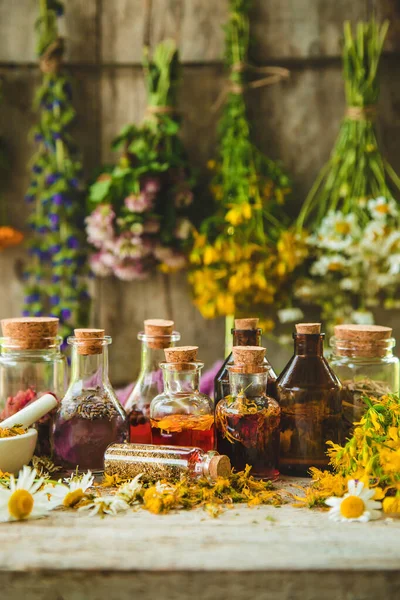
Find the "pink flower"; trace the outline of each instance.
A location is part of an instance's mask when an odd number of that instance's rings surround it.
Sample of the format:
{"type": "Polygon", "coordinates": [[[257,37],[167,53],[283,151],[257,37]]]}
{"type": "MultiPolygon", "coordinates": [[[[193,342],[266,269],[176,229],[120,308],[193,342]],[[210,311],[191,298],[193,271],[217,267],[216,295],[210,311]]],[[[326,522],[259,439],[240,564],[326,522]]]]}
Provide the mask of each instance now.
{"type": "Polygon", "coordinates": [[[189,236],[192,230],[192,225],[188,218],[181,218],[177,220],[177,222],[176,227],[174,233],[176,238],[179,239],[184,240],[188,239],[189,236]]]}
{"type": "Polygon", "coordinates": [[[100,277],[106,277],[112,275],[112,266],[107,264],[107,261],[113,256],[106,252],[99,252],[91,256],[89,260],[91,269],[94,274],[100,277]]]}
{"type": "Polygon", "coordinates": [[[128,258],[129,259],[138,259],[145,255],[148,252],[143,246],[141,238],[125,233],[119,237],[116,241],[114,251],[116,256],[121,260],[128,258]]]}
{"type": "Polygon", "coordinates": [[[86,230],[89,243],[90,243],[97,248],[101,249],[105,242],[112,240],[114,236],[113,222],[115,215],[110,204],[101,204],[85,219],[86,225],[86,230]]]}
{"type": "Polygon", "coordinates": [[[152,199],[146,194],[142,192],[138,195],[131,194],[125,198],[124,202],[126,208],[132,212],[141,213],[151,209],[152,207],[152,199]]]}
{"type": "Polygon", "coordinates": [[[121,263],[114,268],[114,272],[115,276],[121,280],[125,281],[142,280],[146,278],[148,274],[143,267],[140,262],[134,262],[130,263],[121,263]]]}
{"type": "Polygon", "coordinates": [[[159,179],[152,177],[143,180],[142,184],[142,188],[147,195],[154,197],[160,189],[160,183],[159,179]]]}

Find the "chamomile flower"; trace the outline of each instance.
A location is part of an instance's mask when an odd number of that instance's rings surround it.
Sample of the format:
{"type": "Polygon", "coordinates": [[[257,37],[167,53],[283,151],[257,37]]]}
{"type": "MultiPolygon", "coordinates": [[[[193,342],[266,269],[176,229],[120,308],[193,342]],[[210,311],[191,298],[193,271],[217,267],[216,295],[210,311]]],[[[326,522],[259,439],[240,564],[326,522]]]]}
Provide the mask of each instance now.
{"type": "Polygon", "coordinates": [[[351,521],[366,522],[370,520],[378,519],[381,515],[380,511],[382,507],[381,502],[374,500],[375,490],[364,487],[363,482],[354,480],[348,480],[348,492],[342,498],[332,497],[326,499],[325,502],[331,508],[329,512],[329,518],[335,521],[343,521],[341,522],[351,521]]]}
{"type": "Polygon", "coordinates": [[[123,512],[129,509],[129,504],[116,495],[114,496],[103,496],[95,498],[92,502],[86,505],[79,508],[79,512],[88,511],[90,516],[101,515],[115,515],[119,512],[123,512]]]}
{"type": "Polygon", "coordinates": [[[51,495],[54,501],[60,506],[71,508],[75,506],[84,498],[87,491],[93,484],[94,478],[91,472],[89,471],[81,477],[73,475],[68,479],[64,479],[64,483],[59,482],[54,488],[45,488],[51,495]]]}
{"type": "Polygon", "coordinates": [[[142,474],[139,474],[132,480],[128,482],[123,485],[118,489],[117,496],[128,504],[131,505],[138,501],[138,495],[142,488],[142,484],[139,480],[142,476],[142,474]]]}
{"type": "Polygon", "coordinates": [[[365,310],[360,310],[356,311],[353,311],[351,317],[353,322],[358,325],[370,325],[374,324],[374,316],[372,312],[365,310]]]}
{"type": "Polygon", "coordinates": [[[344,250],[350,246],[357,239],[361,236],[361,230],[358,223],[356,215],[352,214],[346,215],[339,211],[330,211],[326,217],[322,221],[316,235],[311,237],[309,241],[311,244],[323,249],[339,252],[344,250]]]}
{"type": "Polygon", "coordinates": [[[343,256],[339,254],[335,254],[328,256],[324,255],[319,258],[311,267],[310,272],[313,275],[325,276],[328,273],[338,272],[342,272],[348,264],[347,260],[343,256]]]}
{"type": "Polygon", "coordinates": [[[387,216],[398,217],[398,211],[396,203],[393,199],[386,199],[384,196],[369,200],[367,205],[370,213],[373,218],[378,219],[386,219],[387,216]]]}
{"type": "Polygon", "coordinates": [[[297,322],[303,319],[304,315],[301,309],[297,308],[285,308],[287,309],[282,309],[278,311],[278,316],[280,323],[286,323],[297,322]]]}
{"type": "Polygon", "coordinates": [[[39,491],[45,481],[42,477],[36,480],[37,474],[35,470],[25,465],[20,472],[17,480],[11,475],[8,489],[0,486],[0,522],[14,521],[41,518],[47,515],[55,506],[53,502],[49,500],[49,496],[44,490],[39,491]]]}

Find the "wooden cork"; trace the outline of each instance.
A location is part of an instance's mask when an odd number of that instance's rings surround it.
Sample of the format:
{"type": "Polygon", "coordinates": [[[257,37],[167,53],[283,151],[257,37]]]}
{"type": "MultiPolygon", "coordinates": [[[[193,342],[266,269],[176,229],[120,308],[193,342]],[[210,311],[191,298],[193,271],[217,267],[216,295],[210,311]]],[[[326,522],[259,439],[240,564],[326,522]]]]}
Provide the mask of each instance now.
{"type": "Polygon", "coordinates": [[[231,463],[229,457],[225,455],[218,455],[213,457],[212,457],[210,462],[209,469],[209,474],[211,478],[215,480],[219,477],[225,478],[231,476],[231,463]]]}
{"type": "Polygon", "coordinates": [[[235,319],[235,329],[242,330],[250,330],[257,329],[258,327],[259,319],[257,318],[244,318],[242,319],[235,319]]]}
{"type": "Polygon", "coordinates": [[[149,319],[144,321],[144,330],[146,335],[149,338],[147,342],[148,346],[153,349],[163,349],[168,348],[171,342],[170,337],[173,333],[174,321],[161,319],[149,319]]]}
{"type": "Polygon", "coordinates": [[[74,332],[75,336],[79,342],[77,348],[78,354],[83,355],[92,355],[101,354],[103,351],[103,342],[105,334],[104,329],[87,329],[75,329],[74,332]]]}
{"type": "Polygon", "coordinates": [[[265,368],[264,361],[266,350],[264,347],[256,346],[233,346],[232,351],[234,362],[234,370],[246,373],[252,373],[263,372],[265,368]]]}
{"type": "Polygon", "coordinates": [[[366,357],[381,357],[386,355],[388,347],[388,342],[392,337],[392,328],[378,325],[367,325],[343,324],[335,326],[334,330],[336,341],[336,350],[338,354],[343,356],[366,357]]]}
{"type": "Polygon", "coordinates": [[[169,363],[188,363],[193,362],[197,360],[198,346],[182,346],[180,347],[167,348],[163,351],[165,352],[166,360],[169,363]]]}
{"type": "Polygon", "coordinates": [[[26,349],[45,349],[54,346],[54,339],[57,335],[58,331],[59,319],[52,317],[24,317],[20,318],[11,318],[1,320],[1,324],[3,335],[10,340],[10,344],[15,348],[26,349]]]}
{"type": "Polygon", "coordinates": [[[320,334],[321,332],[321,323],[298,323],[300,324],[296,324],[296,332],[299,334],[320,334]]]}

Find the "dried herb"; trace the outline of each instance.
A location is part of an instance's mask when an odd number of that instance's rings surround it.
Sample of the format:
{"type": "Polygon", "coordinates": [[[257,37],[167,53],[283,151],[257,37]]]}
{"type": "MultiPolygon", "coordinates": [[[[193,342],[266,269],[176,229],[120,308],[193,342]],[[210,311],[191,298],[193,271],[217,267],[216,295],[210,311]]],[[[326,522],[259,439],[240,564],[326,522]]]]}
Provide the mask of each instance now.
{"type": "Polygon", "coordinates": [[[172,415],[164,417],[160,419],[151,419],[151,427],[157,428],[168,433],[177,433],[189,429],[199,431],[206,431],[212,428],[214,423],[214,415],[188,415],[172,415]]]}
{"type": "Polygon", "coordinates": [[[0,438],[7,438],[25,434],[28,431],[20,425],[16,425],[10,428],[0,428],[0,438]]]}
{"type": "Polygon", "coordinates": [[[78,417],[92,421],[98,419],[107,419],[111,420],[115,417],[120,416],[113,402],[109,398],[108,394],[103,391],[99,386],[95,390],[91,389],[83,390],[81,394],[71,399],[68,405],[65,402],[63,406],[65,418],[78,417]]]}

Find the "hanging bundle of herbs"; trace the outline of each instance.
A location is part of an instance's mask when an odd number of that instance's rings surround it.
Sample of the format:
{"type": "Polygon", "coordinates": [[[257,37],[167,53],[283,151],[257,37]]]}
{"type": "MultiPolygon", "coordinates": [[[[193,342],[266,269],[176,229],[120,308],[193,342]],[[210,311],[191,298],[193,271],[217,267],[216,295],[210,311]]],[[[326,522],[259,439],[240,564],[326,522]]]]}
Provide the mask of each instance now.
{"type": "MultiPolygon", "coordinates": [[[[251,139],[251,128],[247,116],[245,96],[246,89],[268,84],[288,74],[283,69],[273,68],[257,69],[271,75],[262,81],[252,82],[248,78],[249,18],[250,0],[231,0],[229,20],[226,29],[226,62],[229,69],[229,79],[225,104],[219,128],[219,144],[215,160],[210,160],[208,165],[212,173],[211,190],[215,203],[215,211],[194,234],[194,245],[190,256],[191,268],[189,279],[192,285],[195,303],[205,318],[227,316],[227,329],[233,315],[240,315],[250,311],[265,314],[266,305],[285,303],[288,276],[303,258],[303,249],[299,238],[288,229],[284,208],[285,201],[292,184],[280,165],[267,157],[255,147],[251,139]]],[[[271,329],[275,323],[269,319],[264,319],[264,328],[271,329]]]]}
{"type": "Polygon", "coordinates": [[[24,315],[36,316],[50,314],[60,319],[61,333],[64,337],[70,333],[74,327],[81,327],[87,324],[89,301],[86,282],[86,252],[83,232],[84,220],[84,194],[81,181],[82,169],[75,145],[69,132],[75,113],[71,100],[71,84],[68,78],[62,71],[63,41],[58,35],[57,17],[63,14],[63,3],[53,0],[40,0],[40,15],[36,25],[38,35],[37,50],[43,80],[37,92],[34,105],[40,116],[38,124],[33,128],[33,136],[37,149],[31,161],[31,181],[26,196],[27,203],[34,206],[29,220],[32,236],[28,243],[30,259],[25,275],[26,281],[26,290],[24,315]]]}
{"type": "Polygon", "coordinates": [[[349,319],[354,322],[368,323],[373,321],[372,308],[381,304],[390,309],[400,304],[395,299],[400,283],[400,214],[398,205],[394,199],[400,189],[400,179],[381,154],[376,136],[375,127],[379,94],[379,65],[388,25],[387,21],[381,25],[373,21],[358,24],[354,33],[349,22],[345,22],[344,29],[343,64],[347,109],[341,125],[339,135],[329,160],[321,171],[304,204],[298,219],[298,226],[314,232],[308,239],[311,257],[309,276],[299,284],[298,295],[301,299],[313,300],[321,306],[326,320],[332,323],[349,319]]]}
{"type": "Polygon", "coordinates": [[[145,50],[144,69],[148,95],[148,106],[142,126],[126,125],[113,143],[113,150],[122,149],[122,155],[114,167],[106,168],[90,189],[90,204],[92,212],[87,219],[87,240],[97,249],[90,259],[94,274],[101,276],[113,275],[122,280],[132,280],[145,278],[157,268],[164,272],[173,272],[186,266],[185,251],[192,227],[189,217],[189,208],[193,201],[193,176],[190,170],[184,147],[180,139],[180,122],[177,112],[177,92],[180,76],[178,49],[172,40],[166,40],[157,46],[152,57],[145,50]]]}

